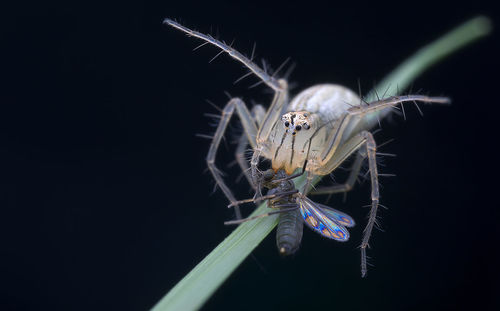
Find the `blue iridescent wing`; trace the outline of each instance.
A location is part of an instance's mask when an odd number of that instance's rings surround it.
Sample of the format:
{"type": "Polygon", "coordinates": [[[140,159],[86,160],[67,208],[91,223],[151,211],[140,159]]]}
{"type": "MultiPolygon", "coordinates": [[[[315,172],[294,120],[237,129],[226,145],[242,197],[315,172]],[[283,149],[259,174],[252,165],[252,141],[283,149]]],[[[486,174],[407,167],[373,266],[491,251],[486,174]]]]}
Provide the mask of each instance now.
{"type": "Polygon", "coordinates": [[[314,204],[318,205],[327,216],[335,220],[340,224],[346,227],[351,227],[355,226],[355,222],[352,218],[352,217],[346,214],[328,206],[322,204],[316,203],[314,204]]]}
{"type": "Polygon", "coordinates": [[[343,242],[349,240],[349,233],[345,227],[336,220],[325,213],[319,205],[306,197],[298,199],[300,206],[300,211],[304,221],[309,228],[325,237],[339,241],[343,242]]]}

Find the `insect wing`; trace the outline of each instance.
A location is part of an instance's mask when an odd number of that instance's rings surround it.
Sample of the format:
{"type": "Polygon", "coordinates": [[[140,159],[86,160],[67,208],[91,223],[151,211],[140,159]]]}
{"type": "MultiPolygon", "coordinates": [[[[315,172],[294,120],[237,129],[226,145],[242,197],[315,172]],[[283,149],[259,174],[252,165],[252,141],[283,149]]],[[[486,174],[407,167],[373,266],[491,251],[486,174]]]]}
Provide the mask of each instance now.
{"type": "Polygon", "coordinates": [[[347,227],[351,227],[355,226],[355,222],[352,218],[352,217],[346,214],[328,206],[322,204],[316,203],[314,203],[320,207],[321,207],[323,213],[324,213],[330,218],[335,220],[340,224],[343,226],[347,227]]]}
{"type": "Polygon", "coordinates": [[[343,242],[349,240],[349,233],[345,227],[344,227],[333,218],[331,218],[323,212],[322,208],[312,201],[306,197],[299,199],[300,211],[305,223],[312,229],[318,233],[328,238],[343,242]]]}

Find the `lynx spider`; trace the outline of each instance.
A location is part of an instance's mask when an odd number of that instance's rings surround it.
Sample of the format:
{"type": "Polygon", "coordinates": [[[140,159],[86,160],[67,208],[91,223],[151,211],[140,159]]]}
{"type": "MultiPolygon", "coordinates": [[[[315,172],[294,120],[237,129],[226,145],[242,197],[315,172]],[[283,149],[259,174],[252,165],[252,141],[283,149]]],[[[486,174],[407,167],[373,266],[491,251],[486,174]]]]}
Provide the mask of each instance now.
{"type": "MultiPolygon", "coordinates": [[[[271,105],[267,110],[261,105],[257,105],[250,111],[240,98],[231,98],[223,109],[220,121],[212,140],[206,159],[208,167],[216,182],[230,202],[230,206],[238,206],[238,202],[225,182],[215,164],[216,153],[228,124],[235,110],[241,121],[244,131],[237,148],[236,158],[246,177],[259,195],[262,172],[258,169],[260,156],[270,160],[275,171],[283,169],[290,178],[297,177],[292,173],[301,167],[306,175],[306,183],[300,191],[300,195],[306,195],[314,178],[329,174],[333,171],[352,154],[357,153],[346,183],[320,189],[320,193],[335,193],[346,192],[352,189],[364,159],[368,158],[371,187],[371,207],[360,247],[361,251],[361,272],[364,277],[367,271],[366,252],[379,205],[379,188],[376,158],[376,145],[373,135],[368,130],[376,124],[373,120],[384,116],[399,104],[407,102],[449,103],[449,99],[444,97],[430,97],[422,95],[393,96],[367,103],[362,100],[357,94],[346,87],[334,84],[321,84],[312,86],[302,91],[289,102],[288,93],[288,82],[284,79],[276,79],[231,46],[212,37],[190,29],[173,20],[166,18],[164,23],[185,33],[190,36],[200,39],[221,49],[219,54],[225,52],[245,66],[263,82],[275,92],[271,105]],[[249,167],[245,160],[244,151],[249,142],[253,151],[249,167]]],[[[240,218],[239,210],[236,218],[240,218]]]]}

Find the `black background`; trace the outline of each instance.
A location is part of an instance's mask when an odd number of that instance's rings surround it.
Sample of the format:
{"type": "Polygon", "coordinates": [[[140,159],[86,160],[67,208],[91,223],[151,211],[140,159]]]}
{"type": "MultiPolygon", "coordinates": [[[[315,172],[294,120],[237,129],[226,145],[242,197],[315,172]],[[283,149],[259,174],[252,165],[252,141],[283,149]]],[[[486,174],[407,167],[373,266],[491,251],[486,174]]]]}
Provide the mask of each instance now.
{"type": "MultiPolygon", "coordinates": [[[[317,83],[334,82],[356,89],[358,77],[364,92],[416,49],[476,14],[486,14],[499,26],[493,5],[474,0],[465,4],[431,2],[371,3],[261,2],[234,3],[144,2],[39,2],[1,8],[0,24],[0,108],[0,310],[147,310],[232,231],[222,223],[234,216],[220,190],[211,195],[213,180],[205,170],[204,158],[210,143],[194,135],[213,131],[203,113],[217,111],[204,101],[208,99],[222,107],[228,99],[223,91],[267,105],[271,97],[264,85],[248,91],[247,87],[257,81],[253,76],[233,87],[232,82],[247,71],[225,55],[207,63],[219,50],[207,46],[192,52],[200,43],[160,24],[166,16],[227,41],[236,38],[235,47],[248,54],[257,41],[257,53],[276,68],[287,56],[298,64],[289,81],[298,85],[291,93],[317,83]]],[[[369,253],[372,265],[366,279],[360,279],[358,247],[369,201],[369,181],[349,193],[345,204],[340,197],[329,202],[358,220],[347,244],[332,242],[306,229],[302,247],[294,258],[279,258],[272,233],[206,303],[205,310],[311,310],[318,308],[329,310],[455,310],[469,308],[491,310],[499,307],[498,226],[499,213],[498,126],[500,118],[498,96],[498,36],[497,32],[451,56],[417,79],[412,89],[453,98],[451,107],[424,106],[424,118],[408,106],[406,121],[396,117],[394,122],[384,122],[376,138],[379,143],[395,138],[380,150],[399,155],[382,161],[381,173],[395,173],[398,177],[382,178],[382,203],[390,208],[380,212],[383,232],[375,231],[369,253]]],[[[239,199],[251,196],[246,182],[235,184],[238,169],[225,166],[233,159],[234,146],[219,151],[219,164],[239,199]]],[[[226,135],[229,144],[238,132],[235,121],[232,134],[226,135]]]]}

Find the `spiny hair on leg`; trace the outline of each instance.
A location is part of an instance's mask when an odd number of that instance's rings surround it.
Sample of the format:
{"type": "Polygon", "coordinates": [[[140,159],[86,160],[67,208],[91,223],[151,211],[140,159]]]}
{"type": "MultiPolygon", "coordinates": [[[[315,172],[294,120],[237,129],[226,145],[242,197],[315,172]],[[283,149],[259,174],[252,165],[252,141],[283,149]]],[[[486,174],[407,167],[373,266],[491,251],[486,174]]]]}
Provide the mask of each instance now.
{"type": "Polygon", "coordinates": [[[225,52],[234,59],[244,65],[271,88],[277,91],[283,91],[282,85],[278,81],[278,80],[271,76],[264,70],[247,57],[231,46],[222,41],[215,39],[213,36],[204,34],[200,32],[191,29],[169,18],[165,18],[163,23],[172,27],[188,35],[210,43],[212,45],[218,47],[221,51],[225,52]]]}
{"type": "Polygon", "coordinates": [[[223,110],[222,108],[218,106],[214,103],[211,101],[207,99],[205,99],[206,102],[215,109],[220,113],[218,114],[222,114],[223,110]]]}

